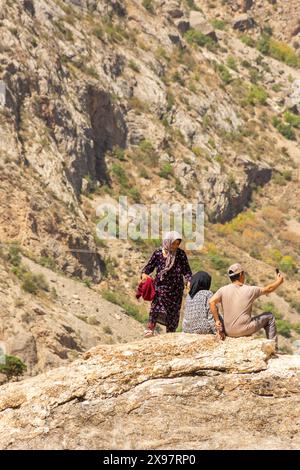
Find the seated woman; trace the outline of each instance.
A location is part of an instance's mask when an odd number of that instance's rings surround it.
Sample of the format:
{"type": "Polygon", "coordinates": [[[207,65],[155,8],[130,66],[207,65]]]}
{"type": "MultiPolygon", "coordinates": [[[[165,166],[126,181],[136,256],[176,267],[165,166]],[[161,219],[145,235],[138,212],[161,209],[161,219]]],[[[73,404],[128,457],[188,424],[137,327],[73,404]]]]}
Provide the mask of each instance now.
{"type": "MultiPolygon", "coordinates": [[[[209,306],[209,299],[214,295],[210,289],[211,283],[211,277],[208,273],[201,271],[193,275],[190,282],[190,289],[186,300],[184,317],[182,327],[183,332],[187,333],[202,334],[217,334],[216,325],[209,306]]],[[[222,327],[218,331],[218,336],[223,337],[223,331],[222,327]]],[[[220,317],[221,323],[223,319],[220,317]]]]}

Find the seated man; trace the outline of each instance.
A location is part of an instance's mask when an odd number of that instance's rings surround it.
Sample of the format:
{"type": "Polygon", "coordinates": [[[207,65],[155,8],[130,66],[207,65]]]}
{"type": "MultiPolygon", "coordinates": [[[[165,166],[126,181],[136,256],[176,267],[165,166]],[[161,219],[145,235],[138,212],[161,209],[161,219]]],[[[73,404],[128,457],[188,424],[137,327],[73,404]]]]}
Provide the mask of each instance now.
{"type": "Polygon", "coordinates": [[[282,274],[278,273],[276,281],[265,287],[252,286],[245,284],[245,275],[243,267],[238,263],[229,266],[228,273],[231,283],[219,289],[212,297],[209,302],[212,313],[217,327],[219,327],[219,319],[216,304],[221,303],[223,310],[223,317],[226,336],[235,337],[249,336],[261,329],[264,328],[268,339],[275,339],[277,348],[277,335],[275,319],[274,315],[270,312],[265,312],[260,315],[252,317],[251,315],[253,302],[261,295],[268,294],[276,290],[284,281],[282,274]]]}

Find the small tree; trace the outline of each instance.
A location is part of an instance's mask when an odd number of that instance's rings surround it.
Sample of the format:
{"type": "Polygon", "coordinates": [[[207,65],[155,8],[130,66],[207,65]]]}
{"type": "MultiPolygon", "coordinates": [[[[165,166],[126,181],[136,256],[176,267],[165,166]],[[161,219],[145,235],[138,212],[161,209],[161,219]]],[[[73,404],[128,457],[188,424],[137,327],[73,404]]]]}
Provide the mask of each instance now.
{"type": "Polygon", "coordinates": [[[18,377],[24,374],[24,373],[27,369],[27,367],[22,361],[22,360],[17,357],[13,356],[10,356],[6,355],[5,358],[5,362],[4,364],[0,364],[0,373],[2,373],[6,375],[8,381],[14,377],[18,377]]]}

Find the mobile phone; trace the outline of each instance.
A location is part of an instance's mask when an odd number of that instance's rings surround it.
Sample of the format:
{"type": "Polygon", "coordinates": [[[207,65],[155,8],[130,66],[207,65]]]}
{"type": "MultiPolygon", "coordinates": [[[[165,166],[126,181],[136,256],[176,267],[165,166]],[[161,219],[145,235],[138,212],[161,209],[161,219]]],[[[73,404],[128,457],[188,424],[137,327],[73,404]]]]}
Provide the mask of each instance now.
{"type": "Polygon", "coordinates": [[[276,274],[278,275],[280,271],[278,270],[280,269],[276,268],[276,274]]]}

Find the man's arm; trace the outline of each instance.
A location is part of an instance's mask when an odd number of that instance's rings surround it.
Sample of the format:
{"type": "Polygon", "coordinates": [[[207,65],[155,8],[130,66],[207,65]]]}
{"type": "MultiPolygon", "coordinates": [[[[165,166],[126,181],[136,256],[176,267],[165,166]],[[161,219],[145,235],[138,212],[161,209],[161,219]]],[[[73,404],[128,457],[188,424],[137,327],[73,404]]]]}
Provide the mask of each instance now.
{"type": "Polygon", "coordinates": [[[216,293],[209,301],[210,309],[212,313],[215,323],[216,328],[217,336],[219,339],[224,340],[225,338],[225,334],[223,330],[223,326],[221,321],[220,320],[218,311],[217,306],[217,304],[221,302],[221,297],[216,296],[216,293]]]}
{"type": "Polygon", "coordinates": [[[278,273],[276,281],[270,284],[263,288],[262,287],[262,291],[261,295],[266,295],[276,290],[284,281],[284,279],[281,273],[278,273]]]}
{"type": "Polygon", "coordinates": [[[209,301],[210,309],[212,313],[214,320],[216,324],[221,324],[219,317],[218,310],[216,305],[219,303],[220,303],[221,299],[217,297],[213,296],[209,301]]]}

